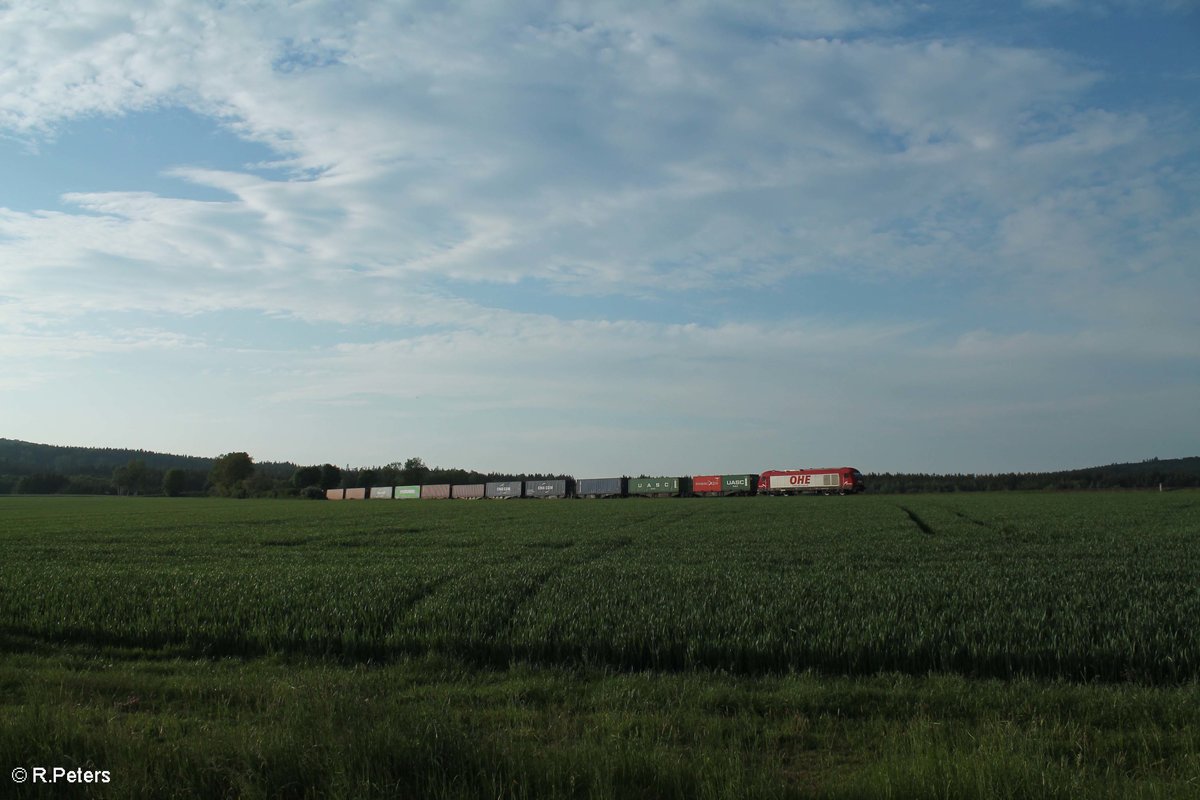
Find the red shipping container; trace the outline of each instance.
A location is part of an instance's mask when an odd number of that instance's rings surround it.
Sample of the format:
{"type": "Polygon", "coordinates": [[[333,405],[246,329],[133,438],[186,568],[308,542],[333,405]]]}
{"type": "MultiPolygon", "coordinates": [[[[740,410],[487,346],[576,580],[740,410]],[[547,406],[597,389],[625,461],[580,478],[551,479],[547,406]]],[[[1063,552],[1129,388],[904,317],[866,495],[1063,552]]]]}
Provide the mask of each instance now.
{"type": "Polygon", "coordinates": [[[692,489],[694,493],[711,492],[722,493],[722,476],[718,475],[709,475],[707,476],[695,476],[692,480],[692,489]]]}

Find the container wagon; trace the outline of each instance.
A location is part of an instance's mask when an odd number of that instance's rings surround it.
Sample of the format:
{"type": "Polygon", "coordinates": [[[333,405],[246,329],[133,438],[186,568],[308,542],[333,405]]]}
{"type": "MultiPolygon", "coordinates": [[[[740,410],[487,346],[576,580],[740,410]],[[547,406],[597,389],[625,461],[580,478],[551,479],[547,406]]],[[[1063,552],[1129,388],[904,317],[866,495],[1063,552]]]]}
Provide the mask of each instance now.
{"type": "Polygon", "coordinates": [[[344,499],[344,489],[339,488],[337,489],[326,489],[326,499],[331,500],[340,500],[344,499]]]}
{"type": "Polygon", "coordinates": [[[581,479],[576,482],[576,496],[582,498],[592,498],[621,497],[626,495],[628,490],[628,478],[601,478],[581,479]]]}
{"type": "Polygon", "coordinates": [[[420,489],[420,499],[424,500],[429,499],[446,499],[450,498],[451,488],[450,484],[432,484],[428,485],[422,485],[420,489]]]}
{"type": "Polygon", "coordinates": [[[861,472],[851,467],[796,470],[769,470],[762,473],[759,480],[759,493],[778,495],[801,494],[851,494],[861,492],[865,489],[861,472]]]}
{"type": "Polygon", "coordinates": [[[485,495],[485,484],[470,484],[468,485],[452,485],[450,496],[455,499],[482,499],[485,495]]]}
{"type": "Polygon", "coordinates": [[[409,485],[407,486],[397,486],[393,487],[393,498],[398,500],[417,499],[421,498],[421,487],[418,485],[409,485]]]}
{"type": "Polygon", "coordinates": [[[759,474],[736,474],[734,475],[712,475],[696,476],[691,479],[692,485],[692,494],[698,496],[723,496],[752,495],[757,492],[759,481],[759,474]]]}
{"type": "Polygon", "coordinates": [[[364,487],[358,487],[356,488],[346,488],[344,491],[344,499],[349,500],[363,500],[367,499],[367,489],[364,487]]]}
{"type": "Polygon", "coordinates": [[[383,487],[371,487],[369,495],[370,499],[392,499],[393,495],[393,487],[389,486],[383,487]]]}

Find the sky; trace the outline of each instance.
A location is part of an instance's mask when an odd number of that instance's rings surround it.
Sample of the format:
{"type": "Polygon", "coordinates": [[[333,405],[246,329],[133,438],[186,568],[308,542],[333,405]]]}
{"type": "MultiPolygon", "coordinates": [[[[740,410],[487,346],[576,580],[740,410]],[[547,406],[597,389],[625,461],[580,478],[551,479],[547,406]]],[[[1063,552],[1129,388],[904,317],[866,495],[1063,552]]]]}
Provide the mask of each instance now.
{"type": "Polygon", "coordinates": [[[1049,470],[1200,453],[1200,4],[1192,0],[680,2],[169,2],[0,0],[0,436],[54,444],[134,448],[206,456],[244,450],[257,460],[368,466],[421,457],[429,464],[501,472],[560,472],[578,476],[725,473],[848,465],[866,472],[992,472],[1049,470]]]}

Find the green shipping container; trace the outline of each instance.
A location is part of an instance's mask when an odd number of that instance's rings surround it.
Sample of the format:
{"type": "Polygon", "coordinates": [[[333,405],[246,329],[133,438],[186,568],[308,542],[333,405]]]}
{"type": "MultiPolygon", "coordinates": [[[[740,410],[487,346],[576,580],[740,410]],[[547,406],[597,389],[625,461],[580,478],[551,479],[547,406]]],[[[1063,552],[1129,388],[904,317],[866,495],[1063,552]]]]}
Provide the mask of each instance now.
{"type": "Polygon", "coordinates": [[[746,474],[742,475],[722,475],[722,493],[727,495],[743,493],[750,494],[756,491],[759,476],[756,474],[746,474]]]}
{"type": "Polygon", "coordinates": [[[676,495],[680,493],[680,479],[673,477],[654,477],[650,478],[630,478],[628,492],[632,495],[650,495],[661,494],[676,495]]]}
{"type": "Polygon", "coordinates": [[[414,485],[412,486],[398,486],[394,487],[394,499],[420,499],[420,485],[414,485]]]}

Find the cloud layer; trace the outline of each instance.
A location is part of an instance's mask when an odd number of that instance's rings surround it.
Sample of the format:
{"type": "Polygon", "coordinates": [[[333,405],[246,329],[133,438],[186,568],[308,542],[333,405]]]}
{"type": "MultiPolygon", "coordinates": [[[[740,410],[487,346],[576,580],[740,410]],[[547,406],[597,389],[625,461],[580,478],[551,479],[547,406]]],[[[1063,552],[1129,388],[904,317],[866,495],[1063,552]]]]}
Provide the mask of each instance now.
{"type": "Polygon", "coordinates": [[[913,5],[825,2],[803,7],[708,4],[649,10],[625,4],[464,4],[441,8],[379,3],[208,8],[189,4],[13,3],[0,12],[0,128],[13,146],[34,154],[83,117],[155,114],[182,107],[275,153],[268,163],[160,164],[158,170],[198,192],[62,191],[62,209],[24,207],[0,193],[0,349],[22,366],[4,385],[32,439],[84,435],[38,414],[39,397],[81,380],[108,397],[157,368],[151,350],[186,372],[217,375],[178,395],[197,407],[154,417],[151,442],[112,442],[205,451],[204,440],[298,460],[384,461],[420,450],[430,459],[500,469],[684,470],[714,450],[742,469],[843,459],[866,469],[1000,469],[1065,466],[1200,446],[1195,421],[1130,426],[1130,412],[1146,403],[1181,412],[1199,399],[1195,308],[1200,221],[1195,100],[1170,94],[1098,102],[1124,65],[1073,56],[1070,42],[1035,46],[941,26],[934,12],[913,5]],[[339,432],[298,444],[285,432],[287,421],[339,432]],[[180,431],[206,402],[218,411],[197,439],[180,431]],[[606,442],[648,441],[628,462],[606,442]],[[90,351],[106,366],[80,375],[77,353],[90,351]],[[507,415],[516,422],[501,431],[471,416],[507,415]],[[542,446],[521,452],[539,417],[542,446]],[[214,385],[242,398],[240,404],[211,398],[214,385]]]}

